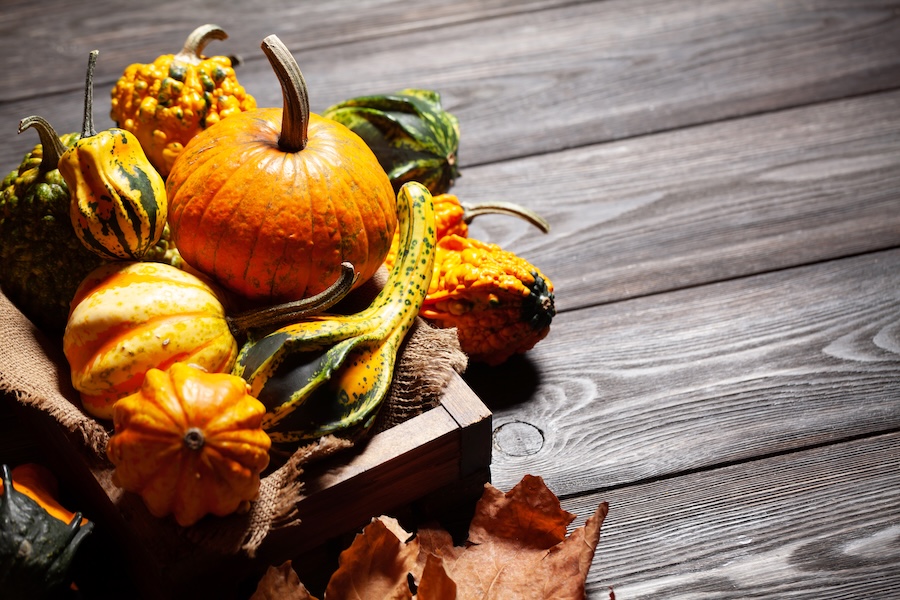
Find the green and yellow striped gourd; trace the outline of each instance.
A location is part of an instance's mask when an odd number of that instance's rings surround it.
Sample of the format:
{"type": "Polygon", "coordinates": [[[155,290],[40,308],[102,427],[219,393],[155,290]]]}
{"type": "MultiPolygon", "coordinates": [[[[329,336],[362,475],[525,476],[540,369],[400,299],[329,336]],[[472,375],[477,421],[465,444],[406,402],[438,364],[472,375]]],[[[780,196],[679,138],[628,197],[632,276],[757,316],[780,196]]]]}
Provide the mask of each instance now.
{"type": "Polygon", "coordinates": [[[433,196],[423,185],[411,181],[398,192],[399,248],[398,257],[383,288],[366,309],[351,315],[322,314],[282,328],[244,344],[238,356],[233,373],[249,381],[250,393],[268,407],[262,426],[272,439],[273,448],[290,451],[305,442],[330,434],[353,438],[362,434],[371,426],[391,384],[397,352],[418,313],[429,287],[433,270],[435,235],[433,196]]]}
{"type": "Polygon", "coordinates": [[[141,260],[161,239],[166,223],[168,205],[164,181],[151,164],[136,137],[124,129],[114,128],[99,132],[94,131],[92,112],[92,75],[98,51],[92,51],[90,56],[86,83],[84,117],[81,138],[63,153],[58,166],[72,197],[70,215],[76,235],[87,248],[104,259],[141,260]]]}

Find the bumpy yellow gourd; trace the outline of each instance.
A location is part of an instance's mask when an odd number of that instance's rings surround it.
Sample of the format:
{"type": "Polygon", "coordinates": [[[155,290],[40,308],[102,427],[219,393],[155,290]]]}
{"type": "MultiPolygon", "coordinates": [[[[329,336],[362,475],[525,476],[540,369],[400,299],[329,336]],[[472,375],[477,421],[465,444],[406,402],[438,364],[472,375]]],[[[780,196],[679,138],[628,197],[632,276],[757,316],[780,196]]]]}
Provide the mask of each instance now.
{"type": "Polygon", "coordinates": [[[204,57],[201,52],[209,41],[227,39],[227,34],[216,25],[206,24],[192,31],[180,53],[160,55],[150,64],[133,64],[127,67],[111,91],[111,118],[122,128],[131,132],[137,137],[152,163],[163,177],[167,177],[175,160],[189,141],[198,133],[227,117],[256,107],[256,100],[238,83],[230,58],[225,56],[204,57]]]}
{"type": "Polygon", "coordinates": [[[474,361],[495,365],[503,362],[513,355],[527,351],[548,334],[551,322],[556,313],[552,283],[533,264],[498,245],[450,234],[437,242],[433,275],[428,293],[420,312],[423,318],[440,327],[455,327],[462,350],[474,361]]]}

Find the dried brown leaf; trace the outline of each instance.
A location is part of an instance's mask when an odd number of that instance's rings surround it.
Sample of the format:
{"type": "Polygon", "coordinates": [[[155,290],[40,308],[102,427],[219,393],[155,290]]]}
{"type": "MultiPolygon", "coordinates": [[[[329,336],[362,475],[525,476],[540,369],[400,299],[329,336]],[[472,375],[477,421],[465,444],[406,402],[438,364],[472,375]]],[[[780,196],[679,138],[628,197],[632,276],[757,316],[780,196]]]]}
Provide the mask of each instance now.
{"type": "Polygon", "coordinates": [[[442,558],[444,568],[457,585],[458,597],[462,599],[543,598],[573,599],[584,598],[584,585],[599,538],[600,527],[609,507],[604,502],[582,528],[577,528],[567,539],[565,530],[575,517],[561,508],[557,499],[539,477],[527,476],[506,495],[488,484],[470,526],[468,543],[462,549],[453,547],[449,537],[438,531],[423,529],[418,534],[424,551],[429,551],[442,558]]]}
{"type": "Polygon", "coordinates": [[[449,576],[443,566],[443,559],[437,555],[420,552],[420,556],[425,553],[426,558],[418,588],[416,600],[452,600],[458,598],[457,585],[449,576]]]}
{"type": "MultiPolygon", "coordinates": [[[[584,599],[585,583],[599,539],[601,526],[609,507],[603,502],[582,526],[565,535],[576,516],[562,509],[558,499],[546,486],[541,477],[526,475],[518,485],[505,494],[488,484],[477,506],[465,546],[455,546],[449,533],[437,526],[421,527],[414,538],[393,519],[385,516],[374,519],[341,555],[339,568],[332,576],[325,593],[325,599],[377,600],[414,598],[408,579],[411,575],[417,585],[415,600],[486,599],[584,599]]],[[[268,595],[253,600],[268,600],[268,595]]],[[[280,598],[295,598],[286,594],[280,598]]]]}
{"type": "Polygon", "coordinates": [[[293,569],[291,561],[287,561],[278,567],[270,566],[259,582],[255,592],[249,600],[317,600],[308,591],[306,587],[301,583],[299,577],[293,569]]]}
{"type": "Polygon", "coordinates": [[[331,576],[324,597],[354,600],[391,600],[409,599],[413,597],[408,580],[408,574],[414,570],[419,550],[418,540],[405,541],[410,537],[393,518],[383,516],[372,520],[340,556],[338,570],[331,576]]]}

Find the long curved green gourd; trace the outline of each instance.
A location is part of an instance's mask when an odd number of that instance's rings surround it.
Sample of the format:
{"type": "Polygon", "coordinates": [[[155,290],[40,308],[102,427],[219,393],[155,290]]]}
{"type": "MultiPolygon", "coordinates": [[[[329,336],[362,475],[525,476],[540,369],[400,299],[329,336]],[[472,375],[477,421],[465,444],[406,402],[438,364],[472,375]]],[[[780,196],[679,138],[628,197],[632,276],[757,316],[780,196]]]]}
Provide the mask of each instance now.
{"type": "Polygon", "coordinates": [[[273,447],[289,451],[302,443],[330,434],[351,438],[361,435],[369,429],[390,387],[399,347],[417,316],[430,284],[434,264],[435,222],[432,194],[423,185],[411,181],[400,188],[398,195],[399,255],[383,288],[366,309],[351,315],[322,314],[282,328],[257,339],[252,339],[243,345],[233,371],[250,383],[250,393],[268,407],[262,426],[272,438],[273,447]]]}

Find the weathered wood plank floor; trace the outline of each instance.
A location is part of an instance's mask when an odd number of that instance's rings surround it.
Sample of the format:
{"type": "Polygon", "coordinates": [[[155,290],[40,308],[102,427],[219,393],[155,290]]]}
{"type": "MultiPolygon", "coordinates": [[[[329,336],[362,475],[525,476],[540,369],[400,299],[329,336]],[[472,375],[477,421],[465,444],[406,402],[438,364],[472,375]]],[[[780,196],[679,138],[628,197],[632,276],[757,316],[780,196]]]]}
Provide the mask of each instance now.
{"type": "MultiPolygon", "coordinates": [[[[198,24],[215,21],[231,34],[215,51],[243,56],[238,78],[262,105],[280,106],[280,91],[258,47],[263,37],[274,32],[292,49],[308,81],[314,112],[347,97],[413,87],[435,88],[461,123],[461,177],[453,191],[466,201],[506,199],[530,206],[553,224],[546,236],[511,218],[484,217],[473,223],[472,236],[499,244],[535,262],[555,284],[558,314],[549,337],[527,354],[499,367],[471,366],[464,378],[494,412],[493,483],[506,490],[528,473],[540,475],[580,520],[606,499],[611,506],[588,582],[589,598],[605,598],[611,586],[619,600],[643,598],[900,598],[900,158],[900,0],[666,0],[422,2],[377,1],[161,2],[140,7],[113,1],[53,2],[5,2],[0,20],[2,163],[10,171],[36,140],[14,134],[19,118],[40,113],[63,132],[80,129],[84,62],[90,49],[101,49],[94,89],[107,89],[126,66],[179,48],[186,34],[198,24]]],[[[2,424],[6,456],[27,455],[30,447],[8,416],[2,424]]],[[[111,125],[103,111],[95,111],[98,127],[111,125]]]]}

